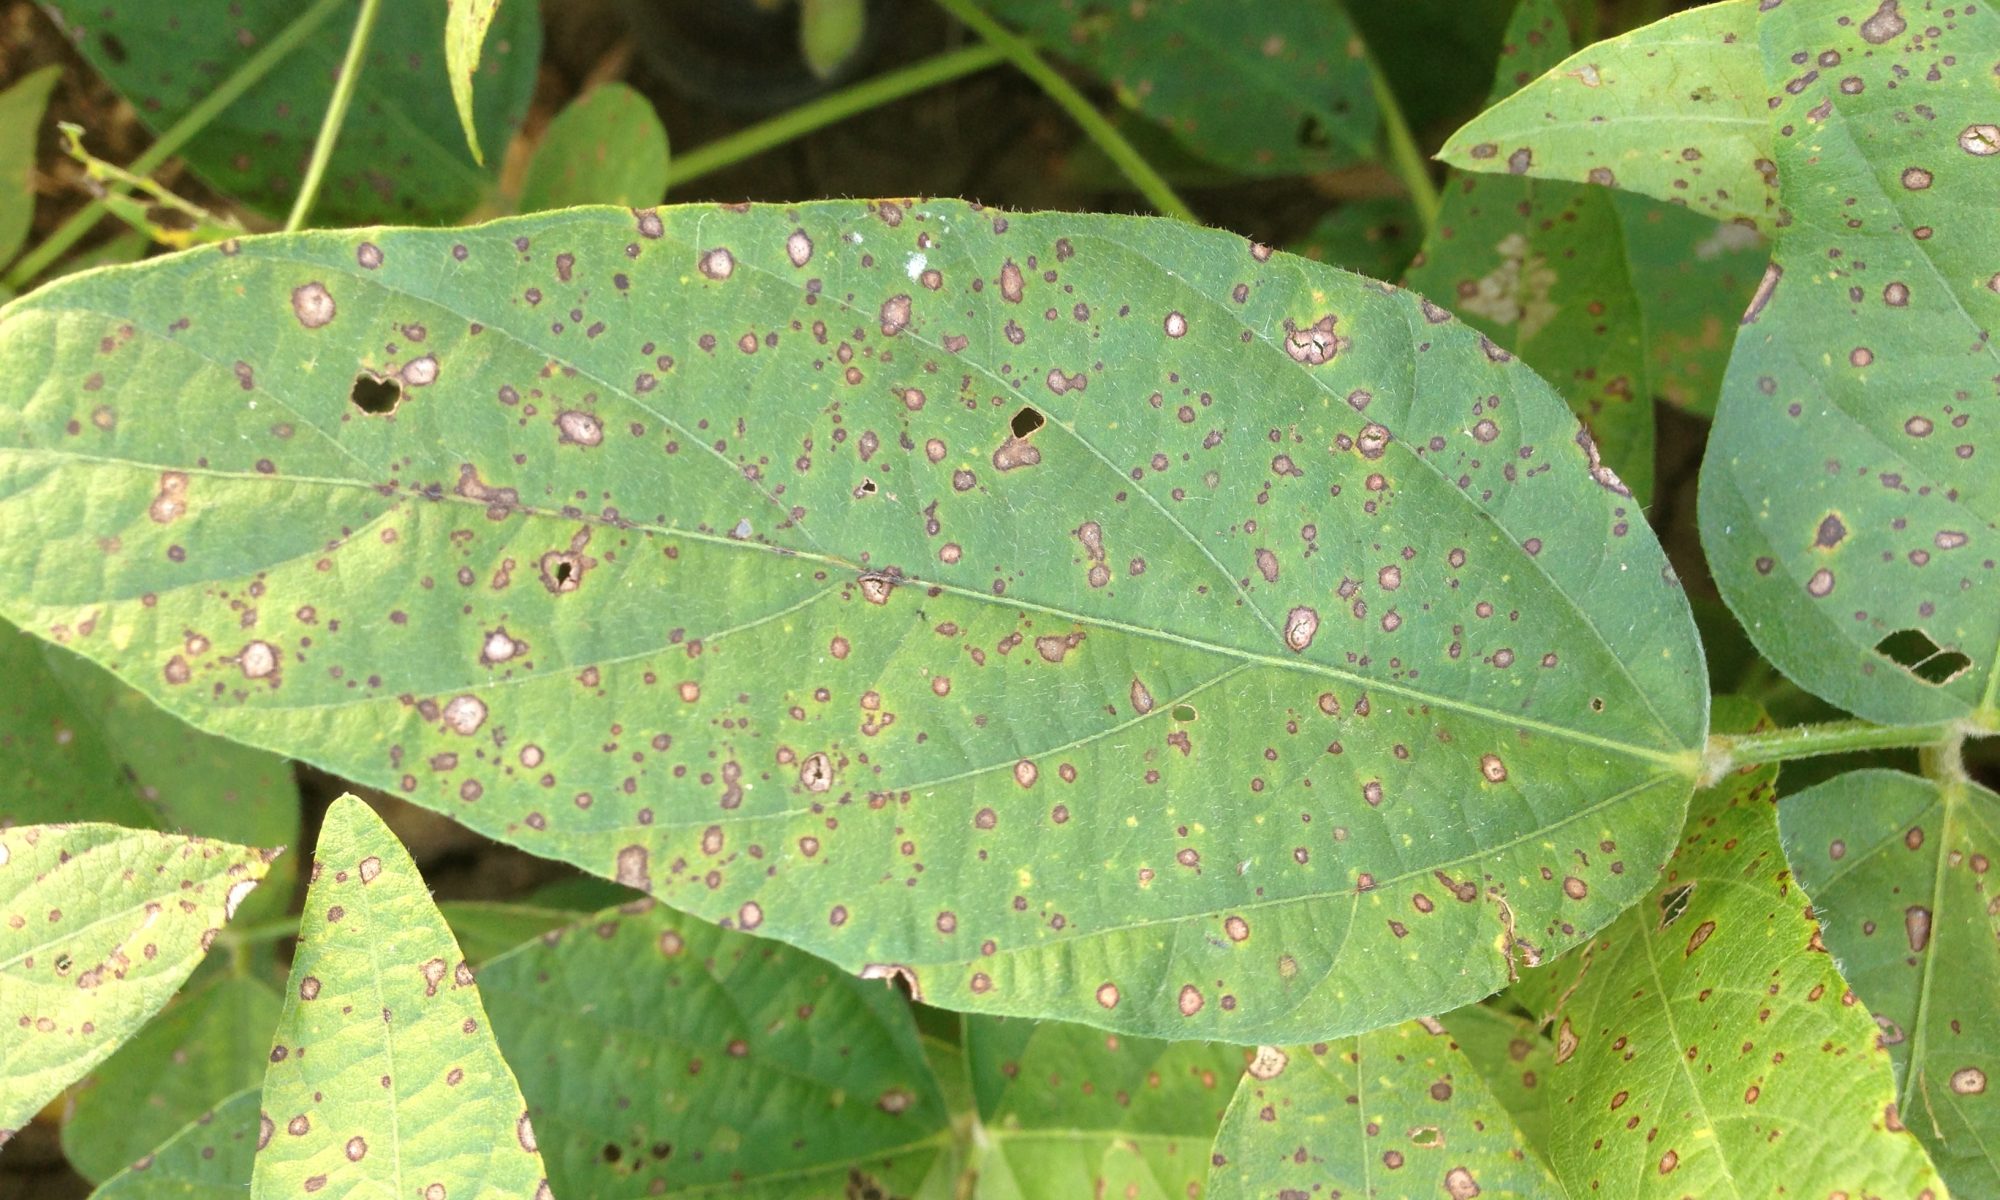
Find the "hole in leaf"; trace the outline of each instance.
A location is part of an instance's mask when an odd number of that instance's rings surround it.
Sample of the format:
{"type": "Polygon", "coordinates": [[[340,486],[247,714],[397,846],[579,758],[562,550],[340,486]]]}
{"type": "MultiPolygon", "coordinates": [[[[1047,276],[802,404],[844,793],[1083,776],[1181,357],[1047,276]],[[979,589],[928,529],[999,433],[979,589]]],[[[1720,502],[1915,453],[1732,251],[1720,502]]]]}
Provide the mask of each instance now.
{"type": "Polygon", "coordinates": [[[1174,720],[1184,722],[1194,721],[1197,717],[1197,710],[1191,704],[1178,704],[1172,708],[1171,715],[1174,720]]]}
{"type": "Polygon", "coordinates": [[[1920,629],[1910,628],[1891,633],[1879,641],[1874,649],[1926,684],[1936,686],[1949,682],[1971,667],[1971,659],[1959,651],[1942,649],[1920,629]]]}
{"type": "Polygon", "coordinates": [[[129,55],[127,50],[123,43],[114,33],[106,32],[100,34],[100,43],[107,57],[115,64],[123,64],[128,61],[129,55]]]}
{"type": "Polygon", "coordinates": [[[403,400],[403,393],[400,383],[392,379],[385,379],[365,371],[355,377],[350,394],[350,401],[358,410],[371,415],[383,415],[392,414],[403,400]]]}
{"type": "Polygon", "coordinates": [[[1043,426],[1045,422],[1044,415],[1031,406],[1024,406],[1011,418],[1011,430],[1014,437],[1025,438],[1043,426]]]}
{"type": "Polygon", "coordinates": [[[1441,1130],[1434,1126],[1423,1126],[1413,1128],[1408,1132],[1411,1143],[1419,1147],[1432,1148],[1443,1145],[1444,1140],[1441,1130]]]}
{"type": "Polygon", "coordinates": [[[1331,139],[1325,127],[1316,115],[1308,114],[1301,121],[1297,134],[1297,144],[1304,148],[1325,149],[1331,145],[1331,139]]]}
{"type": "Polygon", "coordinates": [[[1690,903],[1695,884],[1690,883],[1672,889],[1660,895],[1659,904],[1662,915],[1660,928],[1664,929],[1674,923],[1684,915],[1690,903]]]}
{"type": "Polygon", "coordinates": [[[568,583],[573,573],[572,565],[567,561],[558,561],[553,568],[552,576],[559,587],[568,583]]]}
{"type": "Polygon", "coordinates": [[[877,490],[877,485],[871,477],[863,480],[857,489],[857,493],[862,496],[867,496],[875,494],[877,490]]]}

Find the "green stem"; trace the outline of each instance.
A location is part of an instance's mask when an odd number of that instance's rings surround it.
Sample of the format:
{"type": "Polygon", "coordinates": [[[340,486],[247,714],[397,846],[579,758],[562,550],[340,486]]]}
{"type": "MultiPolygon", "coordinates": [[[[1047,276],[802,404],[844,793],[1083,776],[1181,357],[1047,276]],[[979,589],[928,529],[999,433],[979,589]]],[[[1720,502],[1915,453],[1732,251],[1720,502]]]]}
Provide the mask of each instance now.
{"type": "Polygon", "coordinates": [[[1873,749],[1930,747],[1960,741],[1970,730],[1965,722],[1954,720],[1907,726],[1885,726],[1858,720],[1847,720],[1734,735],[1711,735],[1704,758],[1701,782],[1706,787],[1738,767],[1873,749]]]}
{"type": "Polygon", "coordinates": [[[284,226],[285,233],[302,229],[315,202],[330,158],[341,131],[364,65],[367,46],[380,11],[380,0],[362,0],[362,5],[302,182],[293,207],[284,226]]]}
{"type": "Polygon", "coordinates": [[[860,113],[986,69],[1005,61],[1005,55],[992,45],[981,45],[948,52],[842,89],[673,158],[670,165],[671,187],[678,187],[860,113]]]}
{"type": "Polygon", "coordinates": [[[978,7],[974,0],[936,0],[937,4],[999,51],[1052,98],[1109,158],[1158,213],[1193,223],[1198,221],[1190,208],[1144,157],[1063,75],[1047,63],[1026,40],[1013,33],[978,7]]]}
{"type": "MultiPolygon", "coordinates": [[[[149,148],[128,166],[133,175],[150,175],[287,58],[335,12],[352,4],[353,0],[317,0],[310,8],[257,51],[223,82],[159,136],[149,148]]],[[[66,221],[10,269],[3,280],[7,287],[20,291],[53,265],[65,252],[93,228],[108,211],[103,201],[93,201],[66,221]]]]}
{"type": "Polygon", "coordinates": [[[1434,226],[1441,207],[1440,194],[1429,172],[1426,157],[1418,147],[1401,106],[1380,67],[1370,52],[1368,61],[1372,87],[1381,117],[1391,166],[1403,184],[1426,231],[1434,226]]]}

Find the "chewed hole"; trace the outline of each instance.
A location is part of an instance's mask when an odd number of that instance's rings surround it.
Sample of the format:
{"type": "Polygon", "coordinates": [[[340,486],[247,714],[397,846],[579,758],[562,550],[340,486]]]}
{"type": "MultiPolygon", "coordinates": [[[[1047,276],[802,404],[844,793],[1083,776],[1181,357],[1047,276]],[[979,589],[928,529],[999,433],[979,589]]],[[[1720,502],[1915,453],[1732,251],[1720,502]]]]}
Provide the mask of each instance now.
{"type": "Polygon", "coordinates": [[[572,565],[567,561],[558,561],[553,568],[552,576],[559,588],[570,581],[573,573],[572,565]]]}
{"type": "Polygon", "coordinates": [[[1026,438],[1045,424],[1045,416],[1031,406],[1024,406],[1011,418],[1011,430],[1014,437],[1026,438]]]}
{"type": "Polygon", "coordinates": [[[1913,628],[1893,632],[1879,641],[1873,649],[1894,662],[1926,685],[1938,686],[1949,682],[1968,670],[1972,664],[1968,656],[1960,652],[1941,648],[1921,630],[1913,628]]]}
{"type": "Polygon", "coordinates": [[[128,61],[129,55],[127,50],[121,39],[114,33],[106,31],[100,34],[100,43],[107,57],[115,64],[123,64],[128,61]]]}
{"type": "Polygon", "coordinates": [[[1325,126],[1316,115],[1308,114],[1301,120],[1297,134],[1297,144],[1302,148],[1325,149],[1331,146],[1331,139],[1325,126]]]}
{"type": "Polygon", "coordinates": [[[1684,915],[1690,903],[1695,884],[1690,883],[1672,889],[1660,895],[1659,902],[1662,916],[1660,929],[1664,929],[1674,923],[1684,915]]]}
{"type": "Polygon", "coordinates": [[[1195,720],[1198,714],[1196,708],[1192,705],[1183,703],[1175,705],[1171,711],[1171,716],[1175,721],[1188,722],[1195,720]]]}
{"type": "Polygon", "coordinates": [[[1411,1143],[1419,1147],[1431,1148],[1443,1145],[1444,1139],[1440,1128],[1435,1126],[1421,1126],[1410,1129],[1408,1137],[1411,1143]]]}
{"type": "Polygon", "coordinates": [[[350,394],[350,402],[362,412],[373,415],[393,414],[403,399],[403,391],[400,383],[393,379],[385,379],[365,371],[355,377],[350,394]]]}

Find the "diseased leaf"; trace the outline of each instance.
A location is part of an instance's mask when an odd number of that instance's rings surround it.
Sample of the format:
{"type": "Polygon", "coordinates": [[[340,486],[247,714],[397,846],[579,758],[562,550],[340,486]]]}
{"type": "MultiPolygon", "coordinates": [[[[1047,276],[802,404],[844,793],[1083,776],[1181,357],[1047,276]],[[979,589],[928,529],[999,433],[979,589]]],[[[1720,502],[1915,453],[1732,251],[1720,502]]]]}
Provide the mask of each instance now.
{"type": "MultiPolygon", "coordinates": [[[[94,69],[131,101],[140,119],[156,133],[170,127],[270,45],[284,41],[297,43],[264,76],[186,143],[180,155],[210,186],[264,213],[281,216],[288,210],[320,127],[359,7],[357,0],[237,0],[209,19],[194,19],[180,0],[125,0],[117,4],[53,0],[45,5],[94,69]]],[[[458,218],[476,205],[492,184],[466,148],[445,63],[447,6],[434,0],[382,4],[354,97],[314,209],[316,222],[354,224],[385,220],[438,224],[458,218]]],[[[540,22],[536,4],[516,2],[501,9],[481,63],[475,111],[480,126],[504,139],[519,124],[531,96],[539,58],[540,22]]],[[[496,0],[461,0],[488,6],[496,0]]]]}
{"type": "Polygon", "coordinates": [[[1922,1149],[1898,1123],[1887,1053],[1823,947],[1809,907],[1792,883],[1777,837],[1773,766],[1742,769],[1695,795],[1680,848],[1649,896],[1568,960],[1572,985],[1556,1017],[1556,1069],[1547,1086],[1555,1123],[1549,1142],[1551,1162],[1573,1195],[1744,1198],[1779,1195],[1938,1196],[1943,1191],[1922,1149]]]}
{"type": "Polygon", "coordinates": [[[965,1053],[977,1104],[979,1131],[970,1168],[978,1176],[980,1200],[1056,1200],[1084,1196],[1186,1197],[1199,1194],[1210,1170],[1207,1155],[1249,1053],[1241,1047],[1124,1037],[1072,1024],[968,1016],[965,1021],[965,1053]]]}
{"type": "Polygon", "coordinates": [[[2000,913],[1996,913],[1988,872],[2000,856],[2000,795],[1962,780],[1943,784],[1893,771],[1853,771],[1785,799],[1778,810],[1786,857],[1818,913],[1827,947],[1864,1005],[1872,1011],[1897,1073],[1897,1112],[1927,1150],[1954,1196],[2000,1195],[2000,1115],[1988,1081],[2000,1077],[2000,1023],[1995,1019],[1994,981],[2000,978],[2000,913]]]}
{"type": "MultiPolygon", "coordinates": [[[[1726,0],[1676,14],[1628,34],[1586,47],[1504,101],[1488,109],[1449,139],[1438,157],[1461,169],[1617,186],[1692,208],[1722,220],[1741,220],[1767,230],[1780,223],[1768,87],[1758,49],[1759,0],[1726,0]]],[[[1820,5],[1828,14],[1854,5],[1820,5]]],[[[1829,81],[1844,72],[1827,68],[1829,81]]]]}
{"type": "Polygon", "coordinates": [[[259,1089],[254,1086],[235,1093],[210,1112],[200,1115],[146,1156],[123,1170],[92,1193],[92,1200],[186,1200],[190,1198],[243,1194],[249,1190],[259,1130],[259,1089]]]}
{"type": "Polygon", "coordinates": [[[869,976],[903,978],[937,1004],[1225,1041],[1327,1036],[1473,1000],[1620,912],[1672,843],[1705,734],[1706,694],[1686,600],[1639,513],[1546,385],[1481,336],[1409,295],[1178,222],[1103,216],[1009,216],[950,203],[579,211],[468,230],[260,238],[52,286],[0,312],[0,611],[105,663],[201,727],[293,753],[737,928],[786,939],[869,976]]]}
{"type": "Polygon", "coordinates": [[[1634,294],[1638,297],[1642,348],[1645,352],[1644,387],[1651,397],[1705,417],[1714,413],[1741,312],[1749,303],[1769,257],[1769,244],[1751,228],[1737,223],[1718,223],[1697,212],[1632,193],[1614,192],[1610,197],[1622,234],[1622,249],[1634,294]]]}
{"type": "Polygon", "coordinates": [[[1082,4],[1072,0],[981,0],[986,10],[1027,32],[1051,52],[1086,67],[1109,83],[1122,103],[1160,121],[1196,154],[1250,176],[1303,174],[1373,155],[1380,119],[1362,41],[1341,5],[1271,5],[1252,0],[1165,0],[1143,5],[1082,4]]]}
{"type": "Polygon", "coordinates": [[[496,1045],[472,975],[407,852],[364,802],[348,795],[333,803],[322,825],[284,1007],[263,1085],[251,1198],[294,1197],[305,1191],[330,1197],[389,1195],[465,1198],[500,1197],[550,1199],[535,1135],[513,1075],[496,1045]]]}
{"type": "Polygon", "coordinates": [[[35,202],[33,180],[36,143],[49,95],[62,74],[60,65],[50,65],[22,76],[0,94],[0,267],[12,260],[25,241],[31,229],[35,202]]]}
{"type": "Polygon", "coordinates": [[[863,981],[790,948],[717,929],[644,899],[529,943],[481,968],[480,980],[501,1046],[518,1073],[548,1161],[553,1192],[562,1197],[712,1194],[754,1197],[843,1200],[872,1185],[883,1195],[910,1195],[934,1177],[948,1182],[956,1170],[949,1119],[902,997],[879,983],[863,981]]]}
{"type": "Polygon", "coordinates": [[[528,212],[599,203],[641,205],[656,203],[666,192],[669,167],[668,135],[650,101],[626,84],[614,82],[597,86],[565,107],[550,123],[526,172],[518,207],[528,212]]]}
{"type": "MultiPolygon", "coordinates": [[[[89,820],[231,839],[262,846],[289,846],[299,841],[299,799],[290,766],[275,755],[187,729],[185,724],[95,665],[0,621],[0,770],[0,825],[89,820]]],[[[244,920],[282,915],[291,900],[295,868],[287,856],[270,863],[265,885],[244,900],[244,920]]]]}
{"type": "Polygon", "coordinates": [[[501,0],[445,0],[446,14],[444,36],[446,64],[453,99],[474,163],[484,165],[484,158],[477,133],[474,85],[488,32],[501,6],[501,0]]]}
{"type": "Polygon", "coordinates": [[[1437,1021],[1425,1019],[1338,1041],[1260,1050],[1240,1084],[1214,1148],[1208,1195],[1216,1200],[1288,1200],[1302,1196],[1351,1196],[1382,1200],[1488,1197],[1497,1200],[1560,1200],[1565,1195],[1453,1037],[1437,1021]]]}
{"type": "Polygon", "coordinates": [[[1459,1009],[1441,1019],[1461,1052],[1511,1118],[1530,1152],[1546,1164],[1553,1117],[1549,1105],[1549,1082],[1554,1066],[1555,1045],[1534,1021],[1502,1009],[1496,1000],[1459,1009]]]}
{"type": "MultiPolygon", "coordinates": [[[[268,983],[230,973],[187,991],[100,1065],[76,1088],[62,1130],[63,1151],[73,1168],[90,1179],[104,1181],[137,1162],[203,1115],[246,1088],[254,1092],[262,1080],[280,1008],[279,996],[268,983]]],[[[249,1157],[244,1155],[242,1181],[247,1186],[249,1157]]],[[[254,1108],[246,1127],[254,1127],[254,1108]]]]}
{"type": "Polygon", "coordinates": [[[1701,538],[1718,587],[1765,657],[1811,691],[1864,718],[1894,724],[1984,715],[1988,729],[2000,723],[2000,480],[1990,416],[1997,360],[1987,333],[2000,318],[1991,247],[2000,230],[2000,210],[1986,200],[2000,176],[2000,142],[1987,67],[2000,53],[2000,15],[1982,5],[1946,22],[1889,4],[1786,5],[1765,15],[1759,27],[1785,204],[1802,217],[1777,235],[1774,258],[1738,335],[1700,479],[1701,538]]]}
{"type": "Polygon", "coordinates": [[[0,830],[0,1143],[5,1141],[54,1096],[129,1039],[168,1000],[204,955],[210,941],[266,872],[268,854],[247,847],[99,824],[19,826],[0,830]]]}

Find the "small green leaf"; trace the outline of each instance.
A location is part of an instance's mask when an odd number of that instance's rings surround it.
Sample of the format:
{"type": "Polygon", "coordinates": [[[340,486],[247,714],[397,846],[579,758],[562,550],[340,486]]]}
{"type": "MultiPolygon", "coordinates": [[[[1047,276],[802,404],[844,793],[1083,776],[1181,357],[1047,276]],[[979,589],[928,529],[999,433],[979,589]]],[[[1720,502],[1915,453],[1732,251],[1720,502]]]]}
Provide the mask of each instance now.
{"type": "Polygon", "coordinates": [[[965,1053],[977,1103],[977,1155],[969,1168],[979,1176],[981,1200],[1059,1200],[1087,1196],[1185,1197],[1199,1194],[1209,1172],[1207,1155],[1249,1053],[1237,1046],[1124,1037],[1073,1024],[970,1017],[965,1019],[965,1053]]]}
{"type": "Polygon", "coordinates": [[[98,659],[199,727],[290,752],[705,916],[811,949],[858,973],[905,978],[944,1007],[1064,1018],[1174,1038],[1306,1040],[1476,1000],[1621,912],[1672,844],[1705,735],[1706,689],[1686,599],[1636,506],[1548,387],[1490,341],[1409,294],[1176,221],[1064,214],[1012,215],[942,202],[572,211],[469,229],[269,237],[60,282],[0,312],[0,562],[0,612],[98,659]]]}
{"type": "Polygon", "coordinates": [[[1556,1018],[1556,1069],[1547,1086],[1556,1121],[1550,1139],[1550,1161],[1573,1195],[1742,1198],[1788,1195],[1916,1196],[1943,1192],[1921,1146],[1897,1124],[1889,1058],[1865,1009],[1854,1003],[1790,877],[1779,843],[1774,802],[1775,766],[1741,770],[1695,795],[1681,846],[1648,897],[1568,960],[1571,985],[1556,1018]]]}
{"type": "Polygon", "coordinates": [[[97,824],[20,826],[0,830],[0,1141],[4,1141],[48,1101],[132,1036],[166,1002],[199,962],[212,939],[265,874],[270,853],[226,843],[97,824]]]}
{"type": "MultiPolygon", "coordinates": [[[[299,841],[299,797],[290,766],[275,755],[194,731],[96,665],[0,621],[0,721],[0,824],[29,824],[86,820],[230,839],[261,846],[289,846],[299,841]]],[[[265,884],[243,902],[242,919],[250,921],[281,915],[290,903],[296,868],[289,856],[272,862],[265,884]]]]}
{"type": "Polygon", "coordinates": [[[555,1195],[567,1197],[728,1193],[769,1198],[861,1195],[860,1182],[903,1196],[951,1166],[949,1118],[902,998],[881,984],[863,981],[804,954],[689,919],[644,900],[534,941],[482,967],[479,977],[501,1046],[517,1069],[543,1143],[555,1195]]]}
{"type": "Polygon", "coordinates": [[[477,133],[474,84],[488,32],[501,5],[501,0],[445,0],[447,14],[444,35],[446,64],[453,98],[474,163],[485,164],[477,133]]]}
{"type": "Polygon", "coordinates": [[[1069,5],[1037,0],[982,0],[986,10],[1027,32],[1050,51],[1090,69],[1109,83],[1122,103],[1160,121],[1199,155],[1250,176],[1301,174],[1374,155],[1380,119],[1363,42],[1343,8],[1336,4],[1272,5],[1253,0],[1164,0],[1142,5],[1069,5]]]}
{"type": "Polygon", "coordinates": [[[59,65],[49,65],[24,76],[0,93],[0,267],[9,262],[25,242],[32,224],[35,201],[33,179],[36,144],[48,98],[62,73],[59,65]]]}
{"type": "Polygon", "coordinates": [[[1872,1011],[1897,1072],[1897,1112],[1926,1149],[1955,1196],[2000,1195],[2000,1098],[2000,1034],[1994,1006],[1994,980],[2000,980],[2000,914],[1994,910],[1989,872],[2000,859],[2000,795],[1963,780],[1939,783],[1894,771],[1866,770],[1841,776],[1783,800],[1779,812],[1786,857],[1819,915],[1826,945],[1862,1002],[1872,1011]]]}
{"type": "Polygon", "coordinates": [[[1341,1041],[1259,1050],[1238,1088],[1214,1147],[1208,1194],[1214,1200],[1287,1200],[1302,1196],[1352,1196],[1383,1200],[1490,1197],[1517,1200],[1562,1200],[1564,1194],[1501,1103],[1442,1024],[1426,1018],[1341,1041]]]}
{"type": "Polygon", "coordinates": [[[249,1192],[259,1131],[259,1089],[254,1086],[235,1093],[210,1111],[198,1116],[152,1152],[115,1175],[92,1193],[91,1200],[189,1200],[193,1197],[237,1196],[249,1192]]]}
{"type": "Polygon", "coordinates": [[[549,1198],[532,1125],[513,1075],[494,1041],[473,977],[407,852],[364,802],[346,795],[329,808],[320,835],[288,988],[262,1091],[258,1148],[251,1191],[254,1200],[320,1192],[328,1197],[386,1195],[464,1198],[549,1198]]]}
{"type": "MultiPolygon", "coordinates": [[[[1758,48],[1759,0],[1726,0],[1677,14],[1626,35],[1586,47],[1472,121],[1449,139],[1438,157],[1462,169],[1615,186],[1687,206],[1722,220],[1742,220],[1767,229],[1776,223],[1777,181],[1765,75],[1758,48]]],[[[1829,80],[1844,73],[1828,69],[1829,80]]]]}
{"type": "MultiPolygon", "coordinates": [[[[268,983],[236,975],[221,975],[202,986],[188,990],[93,1071],[75,1091],[61,1132],[64,1154],[79,1173],[103,1181],[138,1161],[203,1114],[247,1087],[254,1093],[263,1077],[280,1007],[279,996],[268,983]]],[[[242,1182],[247,1183],[249,1157],[245,1154],[242,1182]]]]}
{"type": "Polygon", "coordinates": [[[570,103],[550,122],[525,174],[518,208],[531,212],[590,204],[648,205],[657,202],[666,192],[669,168],[668,135],[650,101],[624,83],[603,83],[570,103]]]}
{"type": "MultiPolygon", "coordinates": [[[[192,137],[180,152],[190,167],[210,186],[268,215],[286,215],[318,134],[359,8],[358,0],[238,0],[203,20],[178,0],[127,0],[112,6],[83,0],[62,0],[44,5],[94,68],[131,102],[140,120],[155,134],[172,126],[271,46],[294,43],[245,93],[192,137]]],[[[447,70],[446,6],[437,0],[393,0],[383,3],[349,113],[336,146],[314,212],[316,222],[358,224],[384,220],[437,223],[458,219],[482,199],[492,184],[469,150],[454,93],[461,74],[447,70]]],[[[536,4],[522,2],[501,8],[481,62],[475,113],[489,135],[511,136],[533,95],[542,28],[536,4]]],[[[498,0],[461,0],[490,10],[498,0]]]]}
{"type": "Polygon", "coordinates": [[[800,50],[803,58],[816,77],[826,81],[836,75],[860,46],[866,29],[867,0],[800,0],[800,50]]]}

